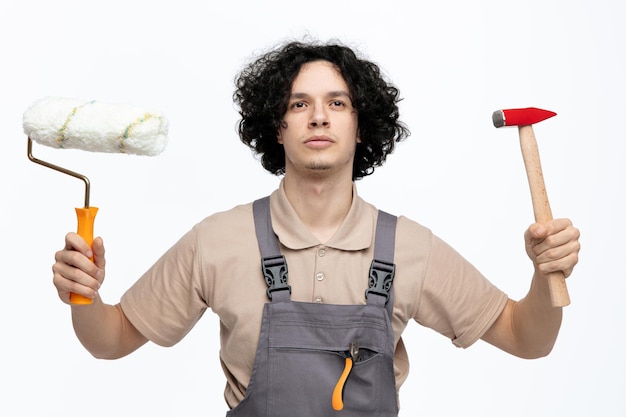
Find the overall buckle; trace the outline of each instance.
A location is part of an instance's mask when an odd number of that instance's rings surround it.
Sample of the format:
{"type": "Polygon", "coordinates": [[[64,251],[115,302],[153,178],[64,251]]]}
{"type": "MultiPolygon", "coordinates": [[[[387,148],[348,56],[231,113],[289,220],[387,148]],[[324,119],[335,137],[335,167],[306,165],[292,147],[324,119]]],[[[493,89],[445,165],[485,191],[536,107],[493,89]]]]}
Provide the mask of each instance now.
{"type": "Polygon", "coordinates": [[[390,295],[390,291],[393,281],[395,273],[395,264],[374,259],[371,264],[369,275],[369,287],[365,293],[366,300],[370,294],[374,294],[385,297],[385,303],[388,302],[390,295]]]}
{"type": "Polygon", "coordinates": [[[264,278],[268,287],[266,292],[269,299],[272,300],[272,293],[276,291],[288,290],[291,295],[291,287],[287,284],[288,280],[287,264],[284,256],[280,255],[278,256],[262,258],[262,267],[264,278]]]}

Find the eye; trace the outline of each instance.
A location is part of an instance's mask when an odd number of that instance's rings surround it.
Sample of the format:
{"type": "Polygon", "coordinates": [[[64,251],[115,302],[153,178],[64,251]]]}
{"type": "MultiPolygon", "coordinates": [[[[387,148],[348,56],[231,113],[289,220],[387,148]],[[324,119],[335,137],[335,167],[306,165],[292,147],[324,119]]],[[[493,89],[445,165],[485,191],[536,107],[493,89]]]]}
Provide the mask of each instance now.
{"type": "Polygon", "coordinates": [[[343,101],[339,100],[336,100],[331,103],[332,106],[341,107],[345,106],[345,103],[343,101]]]}
{"type": "Polygon", "coordinates": [[[302,101],[299,101],[291,103],[290,108],[295,109],[301,109],[305,107],[306,107],[306,103],[302,101]]]}

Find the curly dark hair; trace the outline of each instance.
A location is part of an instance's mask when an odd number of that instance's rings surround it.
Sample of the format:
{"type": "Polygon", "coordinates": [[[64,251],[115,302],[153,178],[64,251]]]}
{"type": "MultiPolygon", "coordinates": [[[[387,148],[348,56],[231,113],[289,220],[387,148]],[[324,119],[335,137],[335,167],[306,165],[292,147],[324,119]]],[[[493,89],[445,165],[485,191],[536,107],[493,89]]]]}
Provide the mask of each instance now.
{"type": "Polygon", "coordinates": [[[381,166],[398,142],[411,135],[408,129],[399,119],[399,90],[384,79],[378,66],[374,63],[358,57],[352,49],[336,42],[324,43],[292,41],[261,56],[244,68],[235,80],[236,89],[233,95],[234,102],[238,105],[241,118],[237,127],[241,141],[251,148],[255,154],[260,155],[262,166],[274,175],[285,174],[285,156],[283,146],[277,142],[277,135],[285,113],[292,84],[302,65],[309,62],[323,60],[328,61],[337,67],[349,88],[353,106],[358,114],[358,123],[361,142],[357,144],[353,169],[353,180],[372,174],[376,166],[381,166]]]}

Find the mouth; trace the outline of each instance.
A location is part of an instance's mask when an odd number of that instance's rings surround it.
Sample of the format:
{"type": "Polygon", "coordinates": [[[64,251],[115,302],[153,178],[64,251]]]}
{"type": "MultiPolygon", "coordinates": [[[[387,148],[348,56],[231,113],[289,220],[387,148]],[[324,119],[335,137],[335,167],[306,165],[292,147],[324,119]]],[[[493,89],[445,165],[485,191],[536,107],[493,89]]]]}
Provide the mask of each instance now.
{"type": "Polygon", "coordinates": [[[313,136],[309,138],[304,142],[307,146],[316,147],[324,147],[329,146],[335,142],[330,138],[326,136],[313,136]]]}

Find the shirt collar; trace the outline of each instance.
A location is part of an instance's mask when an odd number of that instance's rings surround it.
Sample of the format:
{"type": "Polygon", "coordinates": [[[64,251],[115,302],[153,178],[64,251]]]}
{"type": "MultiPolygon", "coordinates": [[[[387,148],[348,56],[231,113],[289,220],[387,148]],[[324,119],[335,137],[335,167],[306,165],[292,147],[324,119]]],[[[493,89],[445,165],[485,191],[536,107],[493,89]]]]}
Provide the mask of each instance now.
{"type": "MultiPolygon", "coordinates": [[[[373,242],[375,225],[376,209],[358,196],[355,184],[353,182],[352,204],[344,221],[335,234],[324,246],[330,247],[342,250],[361,250],[369,247],[373,242]]],[[[282,180],[278,189],[274,191],[270,197],[270,206],[273,228],[280,242],[288,248],[296,250],[317,246],[322,244],[304,225],[288,200],[284,190],[284,180],[282,180]]]]}

